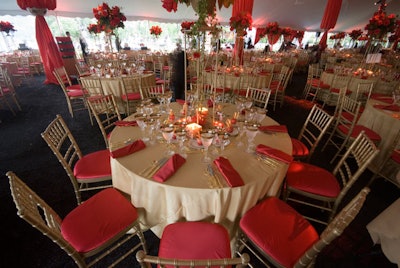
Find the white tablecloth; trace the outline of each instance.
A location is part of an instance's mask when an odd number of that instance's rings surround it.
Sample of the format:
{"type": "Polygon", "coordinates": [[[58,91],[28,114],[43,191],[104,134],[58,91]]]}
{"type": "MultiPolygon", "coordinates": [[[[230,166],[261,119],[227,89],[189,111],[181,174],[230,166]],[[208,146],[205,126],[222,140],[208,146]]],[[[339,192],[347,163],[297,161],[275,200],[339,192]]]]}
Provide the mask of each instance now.
{"type": "Polygon", "coordinates": [[[400,268],[400,197],[392,204],[381,213],[372,221],[366,226],[367,229],[374,243],[382,244],[381,245],[382,250],[385,255],[391,262],[396,263],[400,268]]]}
{"type": "MultiPolygon", "coordinates": [[[[196,221],[207,220],[223,224],[232,234],[236,231],[238,221],[243,214],[263,197],[277,195],[279,191],[287,170],[287,164],[280,163],[276,166],[269,166],[258,160],[254,155],[245,152],[245,147],[239,147],[235,138],[231,138],[231,143],[226,146],[224,153],[244,180],[245,186],[231,188],[227,187],[216,189],[210,188],[208,181],[209,177],[205,174],[206,166],[201,160],[202,154],[199,150],[188,153],[187,161],[175,174],[164,183],[160,183],[148,178],[143,178],[138,174],[155,160],[162,158],[166,149],[164,144],[148,145],[145,149],[125,157],[115,159],[111,159],[113,186],[130,195],[132,202],[141,211],[141,223],[145,229],[150,227],[156,235],[161,236],[164,226],[180,220],[196,221]]],[[[262,143],[291,154],[292,147],[289,135],[285,133],[270,134],[258,133],[255,139],[255,144],[262,143]]],[[[114,144],[130,138],[137,139],[141,136],[138,127],[116,127],[110,137],[110,143],[114,144]]],[[[278,124],[268,117],[263,121],[264,125],[278,124]]],[[[176,103],[172,103],[174,110],[179,110],[181,106],[176,103]]],[[[230,105],[230,109],[232,113],[232,105],[230,105]]]]}
{"type": "MultiPolygon", "coordinates": [[[[377,168],[380,167],[385,156],[391,148],[391,146],[397,134],[400,130],[400,112],[395,112],[387,110],[379,109],[374,107],[375,104],[388,105],[387,103],[381,102],[377,100],[370,99],[367,103],[365,108],[360,117],[358,124],[363,125],[375,131],[380,135],[382,139],[379,145],[380,152],[369,166],[372,171],[376,171],[377,168]]],[[[394,177],[397,174],[392,174],[394,179],[394,177]]]]}

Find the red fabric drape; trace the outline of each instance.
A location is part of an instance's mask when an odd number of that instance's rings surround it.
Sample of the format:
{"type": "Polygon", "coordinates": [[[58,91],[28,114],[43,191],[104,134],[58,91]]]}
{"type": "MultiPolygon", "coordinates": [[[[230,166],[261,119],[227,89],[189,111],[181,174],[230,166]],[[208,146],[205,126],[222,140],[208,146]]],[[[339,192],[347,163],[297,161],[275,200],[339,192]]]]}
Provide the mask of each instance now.
{"type": "MultiPolygon", "coordinates": [[[[39,49],[40,54],[43,62],[44,70],[46,77],[45,84],[51,83],[58,84],[57,80],[53,73],[54,68],[58,67],[63,66],[63,62],[59,52],[53,36],[43,15],[36,15],[36,37],[39,49]]],[[[53,10],[56,8],[56,0],[17,0],[17,4],[18,4],[20,8],[25,10],[31,8],[43,9],[44,12],[46,10],[44,9],[53,10]]]]}
{"type": "Polygon", "coordinates": [[[252,14],[254,0],[235,0],[232,9],[232,16],[235,16],[239,14],[243,11],[252,14]]]}
{"type": "Polygon", "coordinates": [[[257,44],[261,37],[262,36],[264,36],[265,32],[265,28],[257,28],[256,31],[255,39],[254,44],[257,44]]]}
{"type": "Polygon", "coordinates": [[[45,83],[48,84],[48,83],[59,84],[53,73],[53,71],[55,68],[63,66],[63,62],[60,55],[58,48],[55,42],[52,34],[44,17],[42,16],[36,16],[36,37],[41,57],[43,62],[44,70],[46,77],[45,83]]]}
{"type": "Polygon", "coordinates": [[[320,48],[325,49],[327,46],[326,41],[327,43],[327,36],[329,29],[331,29],[335,27],[341,8],[342,2],[342,0],[328,0],[327,5],[326,5],[323,17],[321,21],[320,28],[325,30],[325,31],[319,43],[320,48]]]}
{"type": "Polygon", "coordinates": [[[267,34],[267,38],[269,43],[271,46],[278,42],[279,38],[280,38],[281,34],[267,34]]]}

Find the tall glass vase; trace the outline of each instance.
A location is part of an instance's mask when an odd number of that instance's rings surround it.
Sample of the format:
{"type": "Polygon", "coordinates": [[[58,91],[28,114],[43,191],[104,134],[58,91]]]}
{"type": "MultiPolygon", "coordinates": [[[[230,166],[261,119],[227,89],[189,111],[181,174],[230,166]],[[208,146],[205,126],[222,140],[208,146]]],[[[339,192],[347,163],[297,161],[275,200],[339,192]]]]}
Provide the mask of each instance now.
{"type": "Polygon", "coordinates": [[[244,36],[240,34],[237,34],[235,39],[234,54],[233,56],[234,60],[234,64],[235,66],[239,66],[243,65],[243,61],[244,45],[244,36]]]}

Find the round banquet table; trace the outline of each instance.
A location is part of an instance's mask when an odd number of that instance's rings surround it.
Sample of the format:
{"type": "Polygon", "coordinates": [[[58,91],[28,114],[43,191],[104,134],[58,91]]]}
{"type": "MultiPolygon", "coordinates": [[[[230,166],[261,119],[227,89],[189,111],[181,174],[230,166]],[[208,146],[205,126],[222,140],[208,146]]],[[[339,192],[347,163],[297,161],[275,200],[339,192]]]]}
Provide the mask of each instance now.
{"type": "MultiPolygon", "coordinates": [[[[400,130],[400,112],[393,111],[376,108],[374,106],[375,104],[384,105],[388,105],[390,104],[374,99],[369,99],[366,104],[365,108],[361,115],[359,119],[358,124],[363,125],[375,131],[380,135],[382,139],[379,145],[380,150],[381,150],[374,160],[369,166],[369,169],[374,172],[381,166],[385,156],[392,147],[391,146],[396,136],[400,130]]],[[[392,170],[389,177],[395,179],[398,170],[392,170]]]]}
{"type": "MultiPolygon", "coordinates": [[[[230,143],[225,148],[223,156],[229,159],[234,168],[238,171],[244,182],[244,186],[235,187],[211,188],[208,181],[210,177],[206,173],[207,164],[202,163],[202,150],[189,149],[185,164],[178,169],[176,173],[166,181],[162,183],[140,176],[141,172],[154,161],[162,158],[166,150],[166,145],[162,143],[146,144],[146,148],[132,154],[118,158],[111,158],[112,179],[114,187],[130,195],[131,201],[139,210],[142,228],[151,229],[157,236],[161,236],[164,227],[171,223],[183,220],[192,221],[206,220],[222,224],[228,229],[232,238],[237,229],[238,221],[243,214],[265,196],[275,196],[279,193],[288,165],[283,162],[278,161],[273,165],[264,163],[253,154],[245,153],[245,147],[238,146],[238,137],[230,137],[230,143]]],[[[267,134],[260,131],[255,138],[255,144],[263,143],[287,153],[291,155],[292,145],[288,133],[267,134]]],[[[129,139],[135,140],[141,138],[141,133],[139,127],[125,126],[116,126],[110,136],[111,151],[114,144],[120,144],[129,139]]],[[[225,114],[232,115],[235,109],[233,104],[225,104],[223,110],[225,114]]],[[[261,124],[265,125],[279,125],[275,121],[267,116],[261,124]]],[[[182,106],[177,103],[171,103],[171,107],[177,115],[182,106]]],[[[133,120],[135,115],[132,115],[125,120],[133,120]]],[[[213,145],[209,149],[209,154],[213,149],[213,145]]]]}

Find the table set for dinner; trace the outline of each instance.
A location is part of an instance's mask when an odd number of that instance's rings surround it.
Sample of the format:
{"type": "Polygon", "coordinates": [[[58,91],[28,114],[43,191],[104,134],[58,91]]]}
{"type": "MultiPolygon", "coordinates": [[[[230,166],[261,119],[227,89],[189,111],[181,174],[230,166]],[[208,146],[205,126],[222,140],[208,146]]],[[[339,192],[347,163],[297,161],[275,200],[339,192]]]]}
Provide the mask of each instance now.
{"type": "Polygon", "coordinates": [[[292,145],[286,127],[282,126],[267,116],[258,116],[256,107],[246,108],[243,100],[236,103],[215,103],[212,107],[165,101],[162,105],[148,103],[139,107],[138,112],[124,119],[124,123],[116,126],[110,136],[111,163],[113,186],[129,195],[132,202],[140,211],[142,227],[153,231],[156,235],[160,236],[165,226],[171,223],[183,220],[192,221],[206,220],[223,224],[233,235],[236,231],[238,219],[261,199],[267,196],[275,196],[279,194],[288,165],[292,159],[291,155],[292,145]]]}

